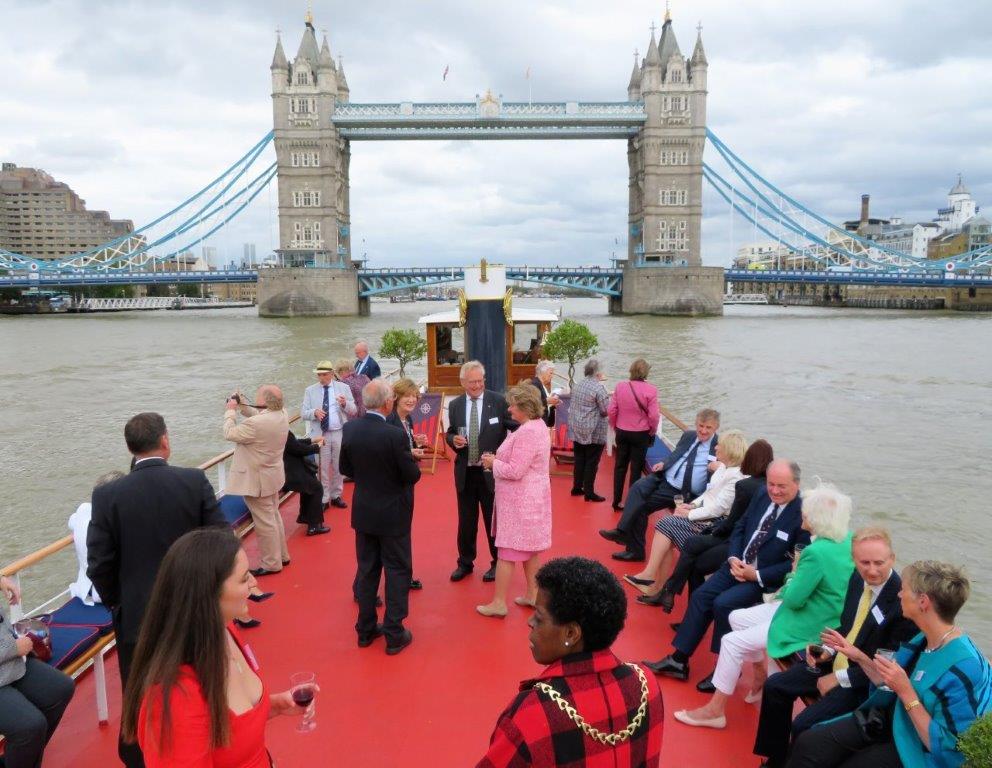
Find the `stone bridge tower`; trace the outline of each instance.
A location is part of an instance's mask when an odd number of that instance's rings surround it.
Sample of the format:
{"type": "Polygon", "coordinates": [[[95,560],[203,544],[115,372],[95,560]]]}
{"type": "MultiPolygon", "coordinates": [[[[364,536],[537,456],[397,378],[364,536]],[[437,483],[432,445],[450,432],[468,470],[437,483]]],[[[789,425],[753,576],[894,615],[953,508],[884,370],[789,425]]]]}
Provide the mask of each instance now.
{"type": "Polygon", "coordinates": [[[277,163],[279,230],[278,267],[260,271],[258,287],[259,315],[267,316],[328,315],[355,315],[367,309],[367,302],[358,298],[357,271],[351,260],[349,173],[350,143],[341,137],[333,122],[336,103],[348,101],[349,91],[342,64],[335,65],[325,33],[319,48],[311,14],[307,13],[300,46],[292,62],[287,59],[278,35],[271,66],[274,136],[277,163]]]}
{"type": "Polygon", "coordinates": [[[623,298],[611,301],[611,311],[626,313],[688,314],[722,314],[723,269],[701,267],[702,163],[705,140],[708,61],[703,48],[700,26],[692,56],[683,58],[667,11],[658,41],[653,30],[644,60],[635,63],[628,86],[628,99],[644,101],[646,120],[644,127],[628,143],[629,187],[629,217],[628,258],[624,273],[623,298]]]}

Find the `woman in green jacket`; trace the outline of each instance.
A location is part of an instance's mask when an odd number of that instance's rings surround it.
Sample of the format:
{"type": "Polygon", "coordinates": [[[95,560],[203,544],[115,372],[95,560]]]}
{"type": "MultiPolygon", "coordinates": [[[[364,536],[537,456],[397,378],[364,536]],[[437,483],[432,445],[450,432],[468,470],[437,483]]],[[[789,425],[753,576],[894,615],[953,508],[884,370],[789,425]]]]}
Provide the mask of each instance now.
{"type": "Polygon", "coordinates": [[[817,642],[823,628],[836,626],[839,622],[849,579],[854,568],[849,527],[852,503],[850,498],[831,486],[823,484],[803,496],[803,528],[812,534],[813,540],[796,559],[793,571],[772,601],[732,612],[729,617],[733,631],[722,637],[717,666],[712,676],[714,692],[708,704],[695,710],[675,712],[675,718],[687,725],[716,728],[726,727],[725,707],[736,686],[743,664],[749,661],[755,663],[755,679],[745,701],[755,703],[760,696],[764,679],[763,664],[767,655],[777,658],[805,649],[808,644],[817,642]]]}

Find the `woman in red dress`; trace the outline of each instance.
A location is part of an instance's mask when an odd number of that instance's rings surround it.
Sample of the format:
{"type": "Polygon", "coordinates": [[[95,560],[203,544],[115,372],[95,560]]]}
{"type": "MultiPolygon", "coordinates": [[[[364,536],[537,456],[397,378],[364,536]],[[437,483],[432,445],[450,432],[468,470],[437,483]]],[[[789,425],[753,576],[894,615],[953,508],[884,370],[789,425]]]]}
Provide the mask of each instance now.
{"type": "Polygon", "coordinates": [[[163,560],[142,626],[124,702],[122,729],[125,739],[139,742],[147,768],[269,768],[273,764],[265,746],[264,730],[267,719],[279,715],[300,715],[308,711],[295,705],[290,691],[271,694],[261,679],[256,658],[233,627],[233,619],[242,614],[255,579],[248,572],[248,558],[232,531],[214,528],[192,531],[176,541],[163,560]]]}

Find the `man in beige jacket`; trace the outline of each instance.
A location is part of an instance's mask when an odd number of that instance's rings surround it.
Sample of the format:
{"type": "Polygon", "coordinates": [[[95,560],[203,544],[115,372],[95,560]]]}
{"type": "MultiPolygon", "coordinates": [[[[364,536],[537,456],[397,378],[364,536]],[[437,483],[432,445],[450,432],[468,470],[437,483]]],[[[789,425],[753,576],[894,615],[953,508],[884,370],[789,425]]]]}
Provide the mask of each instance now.
{"type": "Polygon", "coordinates": [[[283,452],[289,427],[281,391],[276,385],[263,385],[257,390],[254,407],[238,401],[233,396],[227,401],[224,422],[224,439],[236,443],[225,492],[243,496],[254,522],[260,556],[260,567],[250,571],[256,576],[279,572],[290,559],[283,522],[279,509],[279,493],[285,481],[283,452]],[[241,423],[236,423],[239,406],[244,419],[241,423]]]}

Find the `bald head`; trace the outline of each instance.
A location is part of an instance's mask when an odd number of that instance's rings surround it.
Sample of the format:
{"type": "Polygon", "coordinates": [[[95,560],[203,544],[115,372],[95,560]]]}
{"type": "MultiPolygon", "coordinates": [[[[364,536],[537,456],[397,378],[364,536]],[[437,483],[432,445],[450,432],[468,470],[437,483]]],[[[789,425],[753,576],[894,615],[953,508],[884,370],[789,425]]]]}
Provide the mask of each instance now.
{"type": "Polygon", "coordinates": [[[796,462],[786,459],[774,460],[769,466],[766,473],[768,494],[775,505],[784,505],[789,503],[799,494],[800,472],[799,466],[796,462]]]}
{"type": "Polygon", "coordinates": [[[275,385],[267,384],[269,385],[263,385],[256,391],[256,404],[263,405],[270,411],[277,411],[283,409],[283,396],[280,388],[275,385]]]}
{"type": "Polygon", "coordinates": [[[362,388],[362,393],[363,403],[367,410],[373,410],[378,412],[383,415],[387,415],[391,412],[393,405],[393,396],[392,387],[380,378],[376,378],[362,388]]]}

